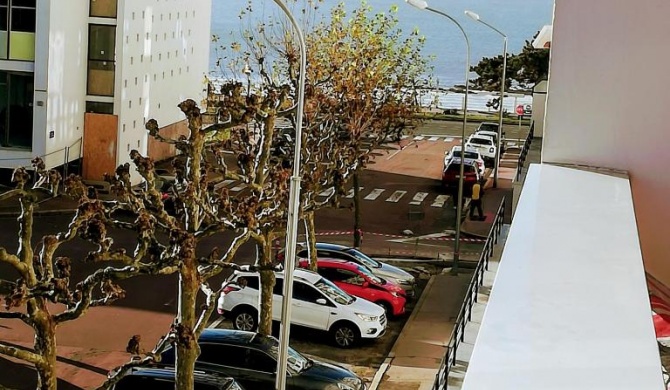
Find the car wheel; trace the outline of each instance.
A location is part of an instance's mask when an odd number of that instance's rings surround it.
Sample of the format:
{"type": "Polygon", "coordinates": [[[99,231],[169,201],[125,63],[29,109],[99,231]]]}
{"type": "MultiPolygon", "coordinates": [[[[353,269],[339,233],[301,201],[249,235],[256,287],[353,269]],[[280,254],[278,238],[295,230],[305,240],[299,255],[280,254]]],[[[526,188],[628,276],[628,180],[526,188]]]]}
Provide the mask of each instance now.
{"type": "Polygon", "coordinates": [[[375,303],[380,306],[384,309],[387,318],[390,318],[394,316],[393,312],[393,308],[391,304],[388,302],[384,301],[380,301],[375,303]]]}
{"type": "Polygon", "coordinates": [[[256,310],[252,308],[248,307],[244,307],[237,309],[233,312],[232,321],[234,329],[238,330],[249,331],[255,331],[257,327],[257,322],[258,314],[256,310]]]}
{"type": "Polygon", "coordinates": [[[341,348],[349,348],[354,346],[358,341],[359,337],[359,331],[353,324],[345,322],[337,323],[331,330],[332,337],[335,344],[336,345],[341,348]]]}

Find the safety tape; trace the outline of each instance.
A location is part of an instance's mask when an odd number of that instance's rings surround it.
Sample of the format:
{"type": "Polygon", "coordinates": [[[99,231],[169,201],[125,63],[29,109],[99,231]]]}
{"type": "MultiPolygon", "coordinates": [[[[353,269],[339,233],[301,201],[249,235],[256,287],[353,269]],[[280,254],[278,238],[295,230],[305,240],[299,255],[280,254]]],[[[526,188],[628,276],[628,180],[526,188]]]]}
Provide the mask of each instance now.
{"type": "MultiPolygon", "coordinates": [[[[320,236],[330,236],[349,235],[353,235],[353,231],[324,231],[320,232],[316,232],[315,235],[320,236]]],[[[411,239],[412,237],[401,235],[397,235],[381,233],[366,232],[362,232],[362,235],[367,235],[380,236],[394,238],[402,238],[411,239]]],[[[426,237],[418,239],[422,240],[452,241],[455,241],[455,237],[426,237]]],[[[460,241],[465,242],[472,242],[481,243],[486,242],[486,239],[476,238],[460,238],[460,241]]]]}

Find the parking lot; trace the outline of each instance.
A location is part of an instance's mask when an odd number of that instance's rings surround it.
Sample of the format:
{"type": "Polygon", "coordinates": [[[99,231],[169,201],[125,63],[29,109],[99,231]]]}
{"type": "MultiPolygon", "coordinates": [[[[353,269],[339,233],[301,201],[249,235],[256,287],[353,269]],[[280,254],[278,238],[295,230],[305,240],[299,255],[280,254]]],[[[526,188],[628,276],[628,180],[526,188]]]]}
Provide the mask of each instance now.
{"type": "MultiPolygon", "coordinates": [[[[366,377],[365,373],[360,373],[360,369],[364,368],[375,369],[381,366],[391,350],[403,327],[412,313],[431,275],[441,270],[442,268],[430,263],[405,263],[404,268],[414,274],[417,278],[417,296],[406,303],[406,312],[403,316],[389,319],[386,332],[381,338],[374,340],[363,340],[359,345],[349,349],[336,348],[330,341],[330,336],[326,333],[296,326],[291,329],[290,344],[293,348],[302,353],[323,361],[347,365],[358,371],[361,376],[366,377]],[[418,268],[424,272],[417,272],[418,268]]],[[[227,319],[217,319],[210,326],[226,329],[232,329],[232,322],[227,319]]]]}

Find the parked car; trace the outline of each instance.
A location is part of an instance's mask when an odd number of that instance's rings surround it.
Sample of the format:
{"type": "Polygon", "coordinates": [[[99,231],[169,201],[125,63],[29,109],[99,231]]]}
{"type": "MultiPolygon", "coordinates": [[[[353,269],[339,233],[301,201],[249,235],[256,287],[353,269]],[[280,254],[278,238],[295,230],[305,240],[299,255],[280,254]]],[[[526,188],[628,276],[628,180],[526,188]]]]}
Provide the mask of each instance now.
{"type": "MultiPolygon", "coordinates": [[[[352,295],[363,298],[379,305],[384,308],[388,316],[399,316],[405,313],[406,293],[400,286],[395,283],[376,276],[365,266],[345,260],[337,259],[319,258],[317,261],[318,273],[325,278],[329,280],[346,292],[352,295]]],[[[299,263],[300,268],[309,268],[309,260],[303,258],[299,263]]]]}
{"type": "MultiPolygon", "coordinates": [[[[397,284],[406,291],[407,297],[411,298],[415,296],[416,282],[415,277],[411,274],[397,267],[374,259],[357,249],[341,245],[328,243],[316,243],[317,257],[344,259],[350,261],[363,265],[370,269],[374,275],[393,282],[397,284]]],[[[300,249],[296,255],[300,258],[308,258],[308,253],[307,249],[300,249]]]]}
{"type": "MultiPolygon", "coordinates": [[[[122,378],[113,386],[112,390],[135,390],[140,389],[163,390],[175,390],[175,372],[173,367],[168,368],[134,368],[122,378]]],[[[200,371],[194,371],[194,386],[195,390],[245,390],[235,379],[218,374],[200,371]]]]}
{"type": "MultiPolygon", "coordinates": [[[[464,155],[467,163],[471,162],[475,162],[480,171],[480,175],[485,175],[485,164],[484,160],[478,150],[473,148],[471,149],[466,149],[464,155]]],[[[461,145],[454,145],[450,151],[445,152],[444,165],[445,169],[455,158],[460,164],[461,150],[461,145]]]]}
{"type": "MultiPolygon", "coordinates": [[[[481,122],[474,134],[484,135],[492,137],[494,142],[494,146],[498,144],[498,130],[499,126],[497,123],[487,122],[481,122]]],[[[500,143],[501,149],[500,154],[504,153],[504,142],[502,142],[505,137],[504,130],[501,134],[501,138],[500,143]]]]}
{"type": "MultiPolygon", "coordinates": [[[[445,168],[442,175],[442,183],[444,187],[451,188],[458,187],[460,176],[460,159],[457,159],[445,168]]],[[[465,190],[471,188],[474,183],[482,179],[480,178],[479,170],[475,164],[466,160],[464,163],[464,176],[463,181],[465,190]]]]}
{"type": "MultiPolygon", "coordinates": [[[[334,284],[317,273],[297,268],[294,273],[294,280],[292,306],[292,324],[329,332],[332,341],[339,347],[346,348],[354,346],[361,338],[374,339],[381,337],[386,331],[387,319],[383,308],[362,298],[357,298],[348,294],[334,284]]],[[[218,309],[231,319],[235,329],[250,331],[256,330],[257,326],[260,282],[258,273],[235,271],[227,280],[228,285],[245,285],[242,289],[235,288],[225,293],[225,299],[221,300],[218,309]],[[240,278],[245,278],[244,284],[240,282],[240,278]]],[[[273,304],[272,317],[276,322],[280,319],[283,296],[284,272],[275,272],[276,278],[273,294],[273,304]]]]}
{"type": "Polygon", "coordinates": [[[486,163],[490,163],[494,161],[496,157],[496,144],[493,137],[480,134],[472,134],[468,139],[466,145],[466,150],[469,148],[474,148],[478,150],[484,159],[486,163]]]}
{"type": "MultiPolygon", "coordinates": [[[[248,389],[253,390],[275,390],[279,344],[276,338],[252,332],[223,329],[205,329],[197,341],[201,351],[196,363],[196,369],[219,373],[223,375],[232,377],[248,389]]],[[[289,346],[287,368],[287,389],[294,390],[366,390],[366,385],[357,375],[343,367],[308,358],[289,346]]],[[[161,354],[161,365],[174,365],[175,359],[174,347],[161,354]]]]}

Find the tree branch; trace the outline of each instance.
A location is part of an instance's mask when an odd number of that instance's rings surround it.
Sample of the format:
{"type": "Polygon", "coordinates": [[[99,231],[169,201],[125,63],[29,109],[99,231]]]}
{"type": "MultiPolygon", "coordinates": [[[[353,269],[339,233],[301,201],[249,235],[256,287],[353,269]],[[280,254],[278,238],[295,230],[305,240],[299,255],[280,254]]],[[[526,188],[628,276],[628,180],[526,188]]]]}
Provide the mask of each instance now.
{"type": "Polygon", "coordinates": [[[41,356],[33,352],[26,349],[19,348],[5,344],[0,341],[0,354],[20,359],[35,365],[40,364],[44,361],[41,356]]]}
{"type": "Polygon", "coordinates": [[[17,255],[7,253],[6,249],[4,247],[0,247],[0,261],[8,264],[12,266],[23,278],[27,277],[28,270],[26,265],[20,261],[17,255]]]}

